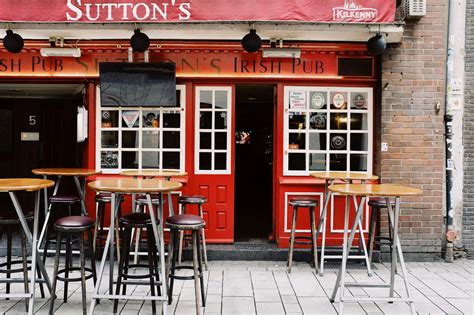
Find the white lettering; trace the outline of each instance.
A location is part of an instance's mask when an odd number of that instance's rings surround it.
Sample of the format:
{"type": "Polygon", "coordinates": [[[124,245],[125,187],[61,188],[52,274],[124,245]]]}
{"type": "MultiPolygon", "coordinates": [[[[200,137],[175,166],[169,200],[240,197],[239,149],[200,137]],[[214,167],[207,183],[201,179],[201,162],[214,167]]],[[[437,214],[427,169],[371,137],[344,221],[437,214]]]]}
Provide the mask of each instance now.
{"type": "Polygon", "coordinates": [[[168,3],[164,4],[163,5],[163,11],[158,4],[154,3],[150,4],[152,5],[153,12],[151,20],[157,20],[156,13],[158,12],[164,20],[167,20],[167,11],[168,3]]]}
{"type": "Polygon", "coordinates": [[[150,14],[150,8],[144,3],[139,3],[135,5],[133,9],[133,15],[135,19],[140,20],[144,20],[148,18],[150,14]],[[138,16],[138,11],[140,6],[144,8],[145,14],[141,17],[138,16]]]}
{"type": "Polygon", "coordinates": [[[181,13],[179,13],[179,19],[182,20],[186,20],[190,19],[191,14],[190,11],[190,3],[183,3],[179,5],[179,10],[181,13]],[[182,12],[184,14],[181,14],[182,12]]]}
{"type": "MultiPolygon", "coordinates": [[[[75,16],[73,16],[67,12],[66,11],[66,16],[67,20],[77,21],[77,20],[81,19],[82,15],[82,11],[72,3],[72,0],[67,0],[67,7],[77,15],[75,16]]],[[[81,5],[81,0],[76,0],[77,3],[80,7],[81,5]]]]}
{"type": "Polygon", "coordinates": [[[117,8],[118,7],[117,4],[113,3],[105,3],[101,5],[105,8],[107,8],[107,18],[105,19],[109,20],[113,20],[112,10],[112,6],[113,7],[117,8]]]}
{"type": "Polygon", "coordinates": [[[118,4],[118,6],[119,10],[122,6],[123,10],[122,20],[129,20],[128,13],[128,9],[129,9],[133,7],[133,4],[131,3],[122,3],[118,4]]]}
{"type": "Polygon", "coordinates": [[[96,16],[94,19],[91,15],[91,8],[92,4],[85,4],[86,10],[86,18],[89,20],[94,21],[99,19],[100,17],[100,12],[99,10],[100,4],[95,4],[96,10],[96,16]]]}

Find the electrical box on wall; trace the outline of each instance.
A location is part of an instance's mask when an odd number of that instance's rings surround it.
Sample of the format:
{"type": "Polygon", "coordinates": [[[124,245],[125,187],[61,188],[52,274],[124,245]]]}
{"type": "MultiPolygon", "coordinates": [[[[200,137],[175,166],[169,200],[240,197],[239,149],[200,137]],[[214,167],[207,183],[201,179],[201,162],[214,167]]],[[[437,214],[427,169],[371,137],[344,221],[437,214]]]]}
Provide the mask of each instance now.
{"type": "Polygon", "coordinates": [[[88,134],[88,112],[85,107],[78,107],[77,110],[77,142],[79,143],[84,142],[86,138],[87,140],[88,134]]]}
{"type": "Polygon", "coordinates": [[[406,18],[420,18],[426,15],[426,0],[405,0],[405,14],[406,18]]]}

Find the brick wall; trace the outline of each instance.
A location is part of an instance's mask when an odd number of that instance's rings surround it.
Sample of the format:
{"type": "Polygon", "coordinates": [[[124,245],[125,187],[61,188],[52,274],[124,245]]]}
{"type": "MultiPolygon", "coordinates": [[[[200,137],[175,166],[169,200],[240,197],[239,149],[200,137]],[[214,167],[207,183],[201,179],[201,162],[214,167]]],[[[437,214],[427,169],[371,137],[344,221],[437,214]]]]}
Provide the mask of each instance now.
{"type": "MultiPolygon", "coordinates": [[[[434,108],[437,101],[444,109],[445,89],[445,74],[447,22],[447,1],[433,0],[428,2],[426,16],[418,20],[407,20],[402,42],[389,47],[382,57],[382,102],[379,112],[380,129],[378,128],[380,142],[388,142],[389,152],[381,152],[376,168],[383,183],[396,183],[421,188],[424,196],[418,197],[402,198],[402,210],[400,218],[400,234],[404,252],[415,254],[421,258],[424,254],[438,257],[441,253],[444,230],[445,193],[444,188],[444,135],[443,111],[436,115],[434,108]]],[[[382,222],[382,226],[387,226],[387,222],[382,222]]]]}
{"type": "Polygon", "coordinates": [[[466,3],[466,43],[465,66],[464,109],[464,171],[463,212],[463,243],[468,251],[469,257],[474,257],[474,130],[473,126],[474,120],[474,0],[468,0],[466,3]]]}

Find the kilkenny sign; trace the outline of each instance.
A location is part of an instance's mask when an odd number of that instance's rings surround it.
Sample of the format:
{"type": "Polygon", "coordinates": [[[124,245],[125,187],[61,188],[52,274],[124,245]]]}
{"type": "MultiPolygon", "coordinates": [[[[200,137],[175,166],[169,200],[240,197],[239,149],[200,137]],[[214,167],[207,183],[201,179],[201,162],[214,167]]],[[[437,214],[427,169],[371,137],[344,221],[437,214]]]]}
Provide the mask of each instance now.
{"type": "Polygon", "coordinates": [[[323,1],[293,0],[242,0],[238,1],[230,0],[47,0],[0,0],[0,22],[53,22],[98,23],[134,22],[147,23],[182,22],[254,21],[287,21],[341,23],[388,23],[394,21],[396,0],[327,0],[323,1]],[[47,10],[44,9],[47,2],[47,10]]]}

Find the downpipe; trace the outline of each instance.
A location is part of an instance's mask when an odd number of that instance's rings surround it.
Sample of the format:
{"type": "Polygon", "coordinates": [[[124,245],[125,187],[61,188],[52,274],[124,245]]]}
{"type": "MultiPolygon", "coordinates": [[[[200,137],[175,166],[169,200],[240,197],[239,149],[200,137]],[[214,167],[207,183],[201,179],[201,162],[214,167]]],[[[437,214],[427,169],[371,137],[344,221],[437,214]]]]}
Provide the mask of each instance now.
{"type": "Polygon", "coordinates": [[[446,190],[447,194],[446,199],[446,229],[445,260],[448,262],[453,262],[453,257],[454,241],[456,238],[456,233],[454,227],[454,212],[452,199],[453,187],[453,179],[454,165],[452,157],[452,152],[453,148],[452,144],[453,132],[452,122],[453,120],[453,116],[447,113],[444,117],[445,126],[446,156],[446,190]]]}

